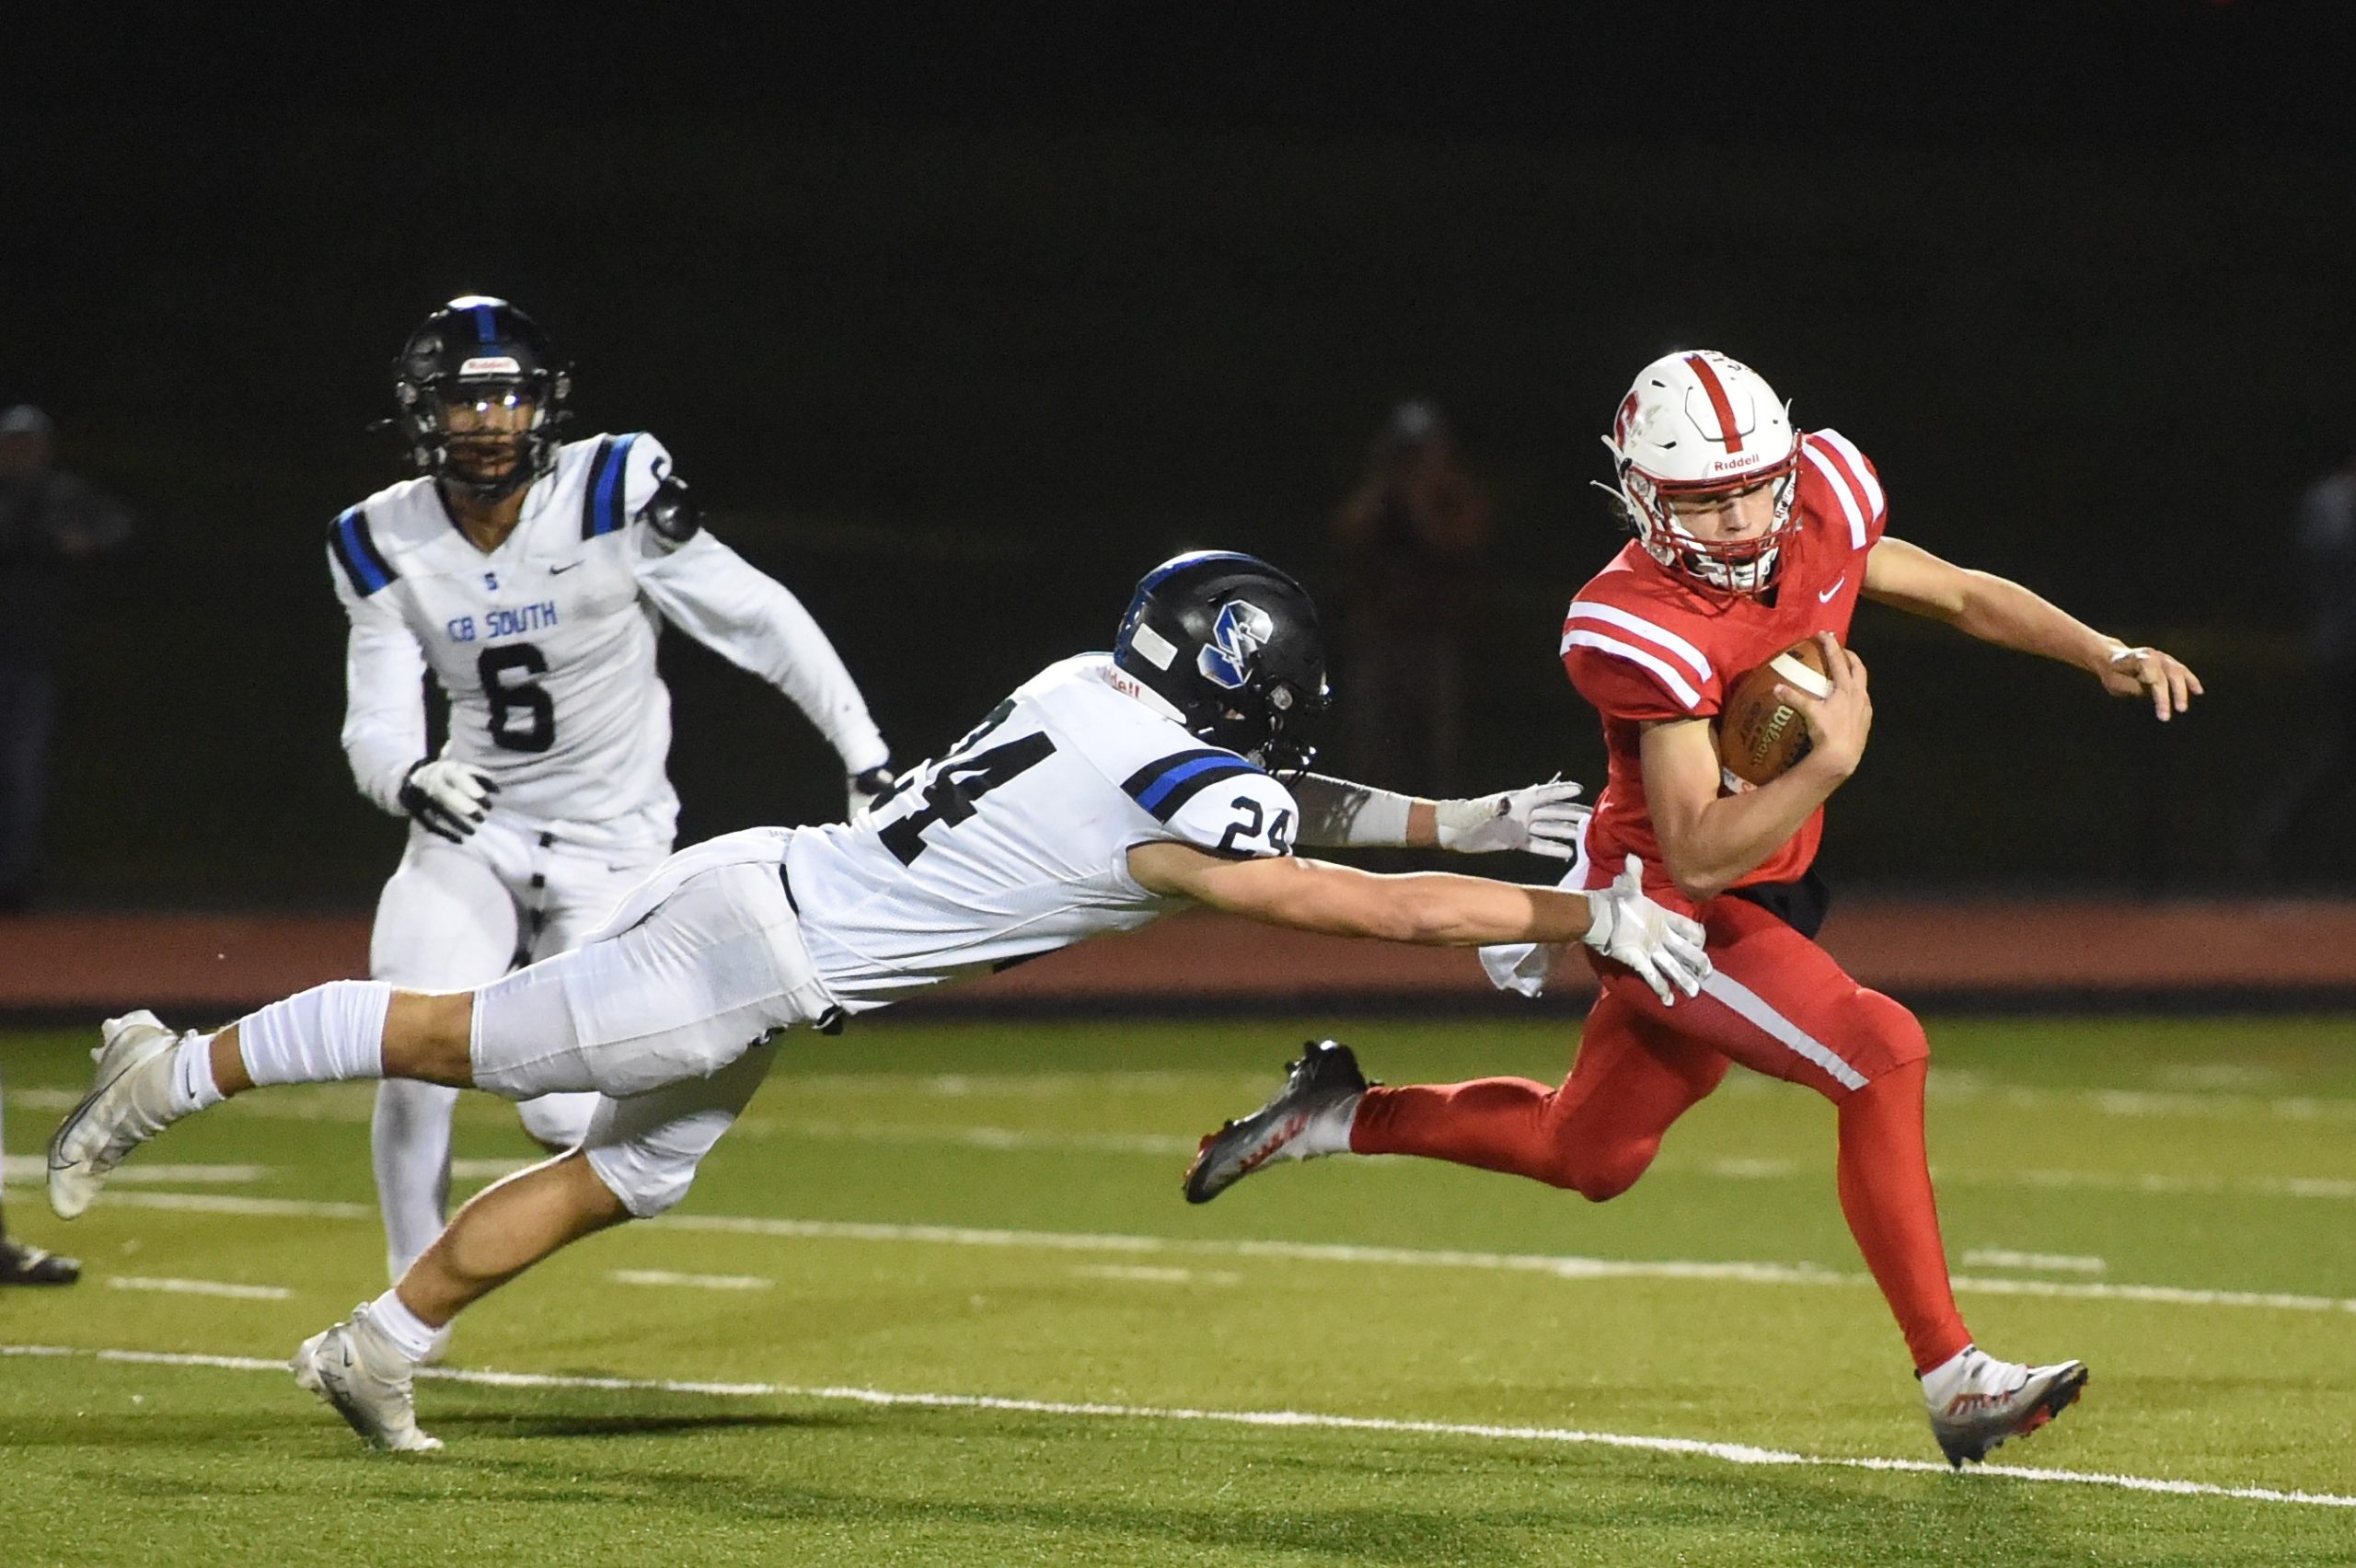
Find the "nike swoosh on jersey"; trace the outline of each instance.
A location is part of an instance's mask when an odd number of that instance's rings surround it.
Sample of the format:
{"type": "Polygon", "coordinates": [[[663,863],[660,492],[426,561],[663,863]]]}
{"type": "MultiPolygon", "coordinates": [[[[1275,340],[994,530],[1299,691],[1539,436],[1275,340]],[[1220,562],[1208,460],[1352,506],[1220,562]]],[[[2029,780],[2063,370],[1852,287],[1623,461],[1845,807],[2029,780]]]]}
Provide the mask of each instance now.
{"type": "Polygon", "coordinates": [[[564,563],[550,566],[549,570],[550,575],[557,575],[561,574],[582,564],[582,560],[577,559],[564,563]]]}
{"type": "Polygon", "coordinates": [[[1823,591],[1818,596],[1821,604],[1829,604],[1834,595],[1838,594],[1845,582],[1845,573],[1829,588],[1823,591]]]}

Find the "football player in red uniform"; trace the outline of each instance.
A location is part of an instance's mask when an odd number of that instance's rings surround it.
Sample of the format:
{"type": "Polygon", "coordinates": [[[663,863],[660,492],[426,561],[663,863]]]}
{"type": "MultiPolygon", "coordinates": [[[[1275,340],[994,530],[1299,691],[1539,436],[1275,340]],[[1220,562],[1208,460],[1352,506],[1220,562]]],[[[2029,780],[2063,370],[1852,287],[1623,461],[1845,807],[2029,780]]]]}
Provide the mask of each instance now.
{"type": "MultiPolygon", "coordinates": [[[[1816,1089],[1837,1108],[1839,1197],[1854,1239],[1904,1332],[1941,1449],[1957,1465],[2042,1424],[2075,1399],[2088,1374],[2078,1361],[2035,1366],[2001,1361],[1976,1349],[1951,1294],[1923,1142],[1926,1036],[1908,1009],[1852,979],[1813,939],[1826,903],[1812,870],[1825,802],[1858,766],[1873,720],[1865,665],[1842,647],[1858,595],[1944,621],[1980,640],[2081,666],[2112,695],[2146,698],[2165,721],[2202,688],[2172,656],[2102,635],[2015,582],[1955,566],[1886,533],[1886,501],[1873,464],[1832,430],[1798,432],[1765,379],[1721,353],[1669,354],[1641,371],[1605,438],[1616,466],[1614,498],[1634,538],[1570,604],[1560,649],[1573,685],[1600,713],[1609,751],[1609,779],[1588,826],[1574,885],[1601,887],[1633,857],[1647,866],[1647,894],[1704,923],[1715,970],[1698,997],[1673,1008],[1608,962],[1569,1077],[1559,1088],[1511,1078],[1446,1085],[1369,1086],[1345,1045],[1313,1045],[1275,1101],[1207,1138],[1188,1176],[1188,1197],[1200,1203],[1265,1163],[1336,1153],[1418,1155],[1530,1177],[1603,1202],[1638,1181],[1674,1120],[1715,1089],[1732,1063],[1816,1089]],[[1723,771],[1710,724],[1731,684],[1795,643],[1813,637],[1829,656],[1830,695],[1778,689],[1806,718],[1812,747],[1784,775],[1754,788],[1723,771]]],[[[1484,954],[1502,985],[1541,974],[1549,954],[1484,954]]]]}

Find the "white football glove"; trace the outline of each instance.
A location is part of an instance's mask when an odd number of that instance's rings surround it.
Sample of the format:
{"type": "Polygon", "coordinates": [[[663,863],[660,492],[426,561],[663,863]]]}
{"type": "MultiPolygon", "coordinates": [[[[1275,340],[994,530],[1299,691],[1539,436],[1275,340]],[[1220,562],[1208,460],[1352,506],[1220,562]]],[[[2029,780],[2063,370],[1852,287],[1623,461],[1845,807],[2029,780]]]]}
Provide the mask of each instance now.
{"type": "Polygon", "coordinates": [[[1646,982],[1665,1006],[1674,1006],[1675,991],[1695,996],[1713,967],[1704,951],[1704,929],[1698,922],[1663,908],[1642,893],[1642,862],[1632,855],[1621,873],[1608,888],[1588,892],[1591,926],[1581,940],[1599,952],[1627,966],[1646,982]]]}
{"type": "Polygon", "coordinates": [[[894,786],[896,778],[887,766],[881,765],[847,777],[847,821],[854,821],[894,786]]]}
{"type": "Polygon", "coordinates": [[[463,842],[488,817],[491,796],[500,790],[496,782],[476,768],[446,759],[426,758],[412,766],[397,794],[399,806],[426,829],[453,842],[463,842]]]}
{"type": "Polygon", "coordinates": [[[1438,847],[1459,853],[1482,853],[1516,849],[1563,860],[1576,858],[1577,833],[1593,808],[1576,802],[1583,787],[1558,779],[1490,796],[1435,801],[1438,847]]]}

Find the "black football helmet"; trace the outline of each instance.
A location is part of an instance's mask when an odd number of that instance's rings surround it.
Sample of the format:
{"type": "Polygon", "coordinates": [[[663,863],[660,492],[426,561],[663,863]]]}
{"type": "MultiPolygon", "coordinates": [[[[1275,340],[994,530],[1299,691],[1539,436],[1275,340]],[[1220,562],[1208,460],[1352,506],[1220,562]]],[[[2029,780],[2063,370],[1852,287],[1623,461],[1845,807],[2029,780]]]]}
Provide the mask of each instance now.
{"type": "Polygon", "coordinates": [[[1114,657],[1117,666],[1174,706],[1191,733],[1278,773],[1304,770],[1314,754],[1315,731],[1329,704],[1323,639],[1313,603],[1297,580],[1258,558],[1236,552],[1198,550],[1164,562],[1140,581],[1116,632],[1114,657]]]}
{"type": "Polygon", "coordinates": [[[571,386],[569,368],[558,362],[546,336],[527,314],[502,298],[465,294],[438,308],[409,336],[394,366],[398,429],[409,443],[410,458],[420,471],[485,500],[497,500],[532,482],[553,468],[571,386]],[[531,409],[526,427],[513,432],[454,429],[449,416],[455,409],[471,409],[477,424],[499,407],[531,409]]]}

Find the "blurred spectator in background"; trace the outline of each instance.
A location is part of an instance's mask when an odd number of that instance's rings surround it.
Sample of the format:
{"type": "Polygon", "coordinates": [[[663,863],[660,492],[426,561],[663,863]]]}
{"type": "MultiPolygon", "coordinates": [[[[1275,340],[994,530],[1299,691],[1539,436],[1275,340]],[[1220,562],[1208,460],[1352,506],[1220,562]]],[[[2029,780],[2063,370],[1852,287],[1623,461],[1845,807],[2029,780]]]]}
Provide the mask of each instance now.
{"type": "Polygon", "coordinates": [[[118,502],[87,481],[52,467],[55,427],[47,415],[28,404],[0,411],[0,914],[22,909],[37,864],[56,696],[55,669],[66,626],[68,575],[75,562],[121,546],[132,531],[129,515],[118,502]]]}
{"type": "Polygon", "coordinates": [[[1455,442],[1440,409],[1426,400],[1401,403],[1373,444],[1367,474],[1334,515],[1332,536],[1344,570],[1343,644],[1345,650],[1346,766],[1355,773],[1379,775],[1403,789],[1425,794],[1448,794],[1457,785],[1462,633],[1474,601],[1480,560],[1490,532],[1490,505],[1484,491],[1461,466],[1455,442]]]}
{"type": "Polygon", "coordinates": [[[2282,852],[2312,815],[2356,780],[2356,456],[2316,483],[2304,493],[2295,519],[2295,543],[2310,603],[2305,651],[2315,709],[2323,727],[2317,748],[2304,767],[2290,774],[2282,789],[2258,815],[2240,854],[2245,868],[2255,872],[2279,870],[2282,852]]]}

